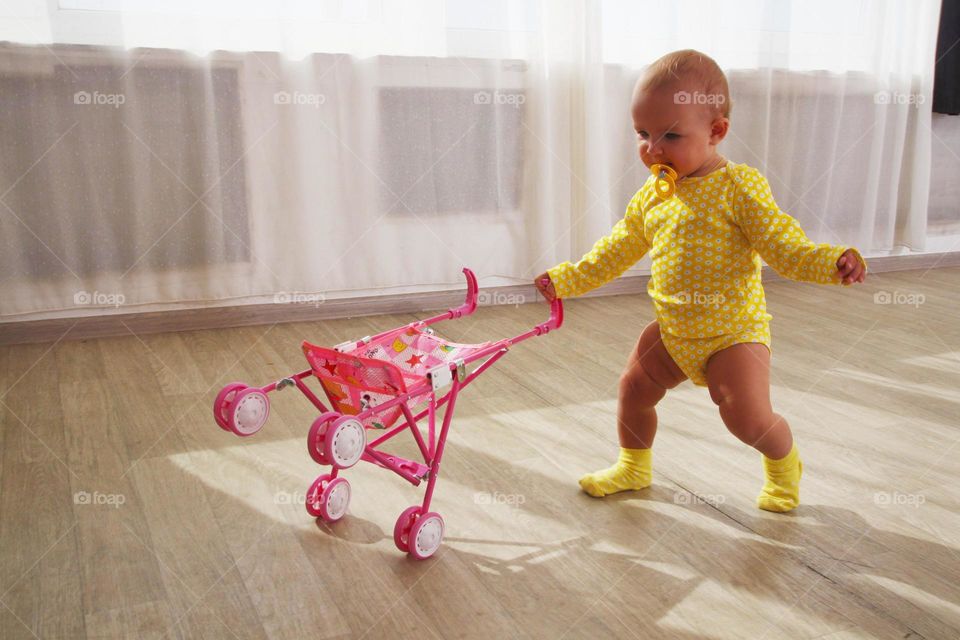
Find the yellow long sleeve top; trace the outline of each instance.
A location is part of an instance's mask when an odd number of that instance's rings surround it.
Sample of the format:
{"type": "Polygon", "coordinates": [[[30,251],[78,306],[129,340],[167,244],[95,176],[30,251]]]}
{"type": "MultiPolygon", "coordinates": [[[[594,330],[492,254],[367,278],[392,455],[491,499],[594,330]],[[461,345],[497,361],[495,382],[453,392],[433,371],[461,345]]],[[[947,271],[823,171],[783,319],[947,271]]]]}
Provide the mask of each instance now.
{"type": "MultiPolygon", "coordinates": [[[[688,177],[677,181],[674,195],[665,201],[655,193],[652,175],[629,202],[624,218],[576,264],[565,262],[547,270],[559,298],[577,297],[616,278],[650,251],[652,272],[647,291],[654,304],[661,330],[680,337],[701,338],[741,331],[769,321],[761,278],[761,258],[780,274],[794,280],[825,284],[840,284],[836,262],[848,247],[810,241],[795,219],[778,208],[766,179],[758,170],[745,164],[729,164],[703,177],[688,177]]],[[[865,269],[866,263],[858,251],[853,249],[865,269]]]]}

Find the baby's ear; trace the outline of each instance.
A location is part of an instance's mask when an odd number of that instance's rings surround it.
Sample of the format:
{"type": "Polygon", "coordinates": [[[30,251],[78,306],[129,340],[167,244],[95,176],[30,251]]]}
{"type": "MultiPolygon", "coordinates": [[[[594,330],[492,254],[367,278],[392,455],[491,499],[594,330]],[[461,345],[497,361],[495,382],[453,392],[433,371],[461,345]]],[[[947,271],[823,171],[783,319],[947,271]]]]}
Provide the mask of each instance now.
{"type": "Polygon", "coordinates": [[[714,144],[718,144],[724,139],[728,132],[730,123],[728,118],[720,116],[713,120],[711,127],[711,142],[714,144]]]}

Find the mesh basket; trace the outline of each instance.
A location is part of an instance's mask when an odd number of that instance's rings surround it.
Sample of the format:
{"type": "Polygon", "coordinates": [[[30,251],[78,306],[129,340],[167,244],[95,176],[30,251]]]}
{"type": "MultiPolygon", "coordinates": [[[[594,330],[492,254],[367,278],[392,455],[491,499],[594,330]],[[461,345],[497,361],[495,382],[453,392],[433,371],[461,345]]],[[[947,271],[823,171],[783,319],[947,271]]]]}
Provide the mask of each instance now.
{"type": "MultiPolygon", "coordinates": [[[[301,347],[313,371],[319,380],[334,410],[346,415],[355,415],[404,393],[409,389],[425,382],[427,372],[440,365],[465,356],[491,344],[487,342],[480,344],[462,344],[449,342],[432,333],[413,328],[403,328],[346,352],[320,347],[304,342],[301,347]]],[[[382,412],[377,412],[363,420],[365,427],[382,429],[392,426],[402,414],[402,409],[398,405],[382,412]]],[[[428,401],[427,391],[412,399],[411,407],[428,401]]]]}

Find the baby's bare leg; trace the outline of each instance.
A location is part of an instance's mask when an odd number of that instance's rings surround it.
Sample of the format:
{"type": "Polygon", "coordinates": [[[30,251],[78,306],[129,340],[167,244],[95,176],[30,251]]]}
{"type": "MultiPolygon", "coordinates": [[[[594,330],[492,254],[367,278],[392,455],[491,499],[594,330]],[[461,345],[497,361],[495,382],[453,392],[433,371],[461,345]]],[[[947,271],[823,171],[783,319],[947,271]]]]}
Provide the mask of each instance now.
{"type": "Polygon", "coordinates": [[[783,417],[773,412],[769,396],[769,370],[770,354],[765,345],[754,343],[742,343],[719,351],[710,358],[707,365],[707,376],[711,397],[719,407],[721,417],[730,431],[742,441],[762,452],[765,482],[756,502],[761,509],[782,512],[791,510],[799,504],[799,484],[802,472],[802,466],[789,426],[783,417]]]}
{"type": "Polygon", "coordinates": [[[630,354],[627,365],[620,377],[618,411],[618,432],[620,444],[623,448],[644,449],[652,447],[657,428],[657,415],[654,407],[665,395],[667,390],[676,386],[687,378],[670,356],[662,342],[658,323],[654,321],[645,327],[634,350],[630,354]]]}
{"type": "Polygon", "coordinates": [[[791,431],[785,419],[772,411],[769,390],[769,373],[770,353],[765,345],[757,343],[735,344],[712,355],[707,364],[707,379],[711,397],[719,407],[721,418],[733,435],[772,459],[782,458],[790,452],[793,442],[791,431]]]}
{"type": "Polygon", "coordinates": [[[618,412],[618,433],[621,447],[617,462],[611,467],[584,475],[579,482],[582,489],[591,496],[601,497],[622,491],[641,489],[650,485],[652,474],[651,450],[657,427],[656,404],[664,397],[666,390],[679,384],[685,376],[669,355],[662,342],[658,323],[654,321],[645,328],[628,360],[627,366],[620,378],[618,412]]]}

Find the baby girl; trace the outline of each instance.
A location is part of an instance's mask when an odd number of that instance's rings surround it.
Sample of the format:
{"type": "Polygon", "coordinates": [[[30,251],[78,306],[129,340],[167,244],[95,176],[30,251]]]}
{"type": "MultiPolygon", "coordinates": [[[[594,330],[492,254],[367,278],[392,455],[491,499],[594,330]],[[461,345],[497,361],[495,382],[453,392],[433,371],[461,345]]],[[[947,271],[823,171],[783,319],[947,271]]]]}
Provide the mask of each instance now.
{"type": "Polygon", "coordinates": [[[715,61],[700,52],[685,50],[668,54],[650,65],[635,87],[631,109],[641,161],[654,172],[629,202],[624,218],[577,263],[563,262],[537,277],[534,283],[547,299],[575,297],[615,279],[649,251],[652,265],[648,289],[657,318],[644,328],[620,378],[618,410],[619,459],[612,467],[582,476],[579,486],[591,496],[600,497],[621,491],[643,489],[651,484],[651,449],[657,429],[656,404],[685,378],[707,388],[729,432],[761,453],[765,482],[757,499],[758,508],[785,513],[799,505],[799,483],[803,467],[789,425],[771,406],[769,386],[770,330],[761,278],[761,258],[785,278],[828,285],[863,282],[868,267],[856,248],[811,242],[793,217],[778,209],[765,176],[751,166],[729,162],[716,150],[729,128],[730,103],[727,79],[715,61]]]}

